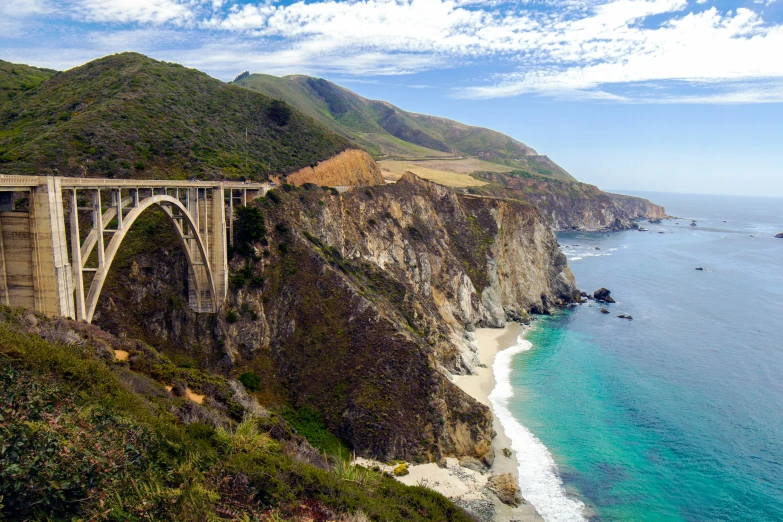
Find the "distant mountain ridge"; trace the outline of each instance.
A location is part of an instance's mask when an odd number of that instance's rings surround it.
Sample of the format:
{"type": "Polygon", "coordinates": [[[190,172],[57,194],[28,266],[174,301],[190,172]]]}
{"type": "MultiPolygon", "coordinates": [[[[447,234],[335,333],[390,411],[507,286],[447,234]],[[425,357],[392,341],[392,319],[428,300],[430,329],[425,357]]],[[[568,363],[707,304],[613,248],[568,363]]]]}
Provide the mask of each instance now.
{"type": "Polygon", "coordinates": [[[405,111],[385,101],[370,100],[327,80],[303,75],[277,77],[272,75],[243,73],[232,83],[283,100],[371,152],[376,159],[415,159],[462,156],[471,156],[545,177],[574,181],[573,177],[550,159],[517,140],[493,130],[466,125],[453,120],[405,111]]]}

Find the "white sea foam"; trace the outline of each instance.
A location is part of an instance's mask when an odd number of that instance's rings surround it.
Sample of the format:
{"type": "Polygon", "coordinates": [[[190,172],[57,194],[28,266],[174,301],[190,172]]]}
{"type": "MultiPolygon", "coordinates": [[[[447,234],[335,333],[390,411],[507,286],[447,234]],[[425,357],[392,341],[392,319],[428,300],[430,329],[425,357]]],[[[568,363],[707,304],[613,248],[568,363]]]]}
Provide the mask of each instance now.
{"type": "Polygon", "coordinates": [[[567,496],[555,462],[543,443],[513,417],[508,409],[508,401],[514,395],[510,380],[511,364],[514,356],[531,348],[533,344],[519,336],[516,345],[500,352],[496,355],[493,366],[496,385],[489,397],[493,410],[511,441],[511,445],[519,462],[519,485],[523,497],[532,504],[547,522],[558,522],[585,521],[584,511],[586,506],[578,500],[567,496]]]}

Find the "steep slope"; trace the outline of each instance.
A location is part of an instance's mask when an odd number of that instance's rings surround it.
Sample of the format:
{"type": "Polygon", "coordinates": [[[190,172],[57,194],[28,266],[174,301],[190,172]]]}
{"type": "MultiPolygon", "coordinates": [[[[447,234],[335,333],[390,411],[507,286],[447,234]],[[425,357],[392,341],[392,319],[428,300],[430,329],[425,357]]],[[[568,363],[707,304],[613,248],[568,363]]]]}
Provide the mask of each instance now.
{"type": "Polygon", "coordinates": [[[327,80],[300,75],[280,77],[260,74],[252,74],[237,80],[237,85],[283,99],[308,115],[368,148],[377,157],[396,157],[415,158],[455,156],[474,156],[488,161],[557,179],[574,180],[568,173],[545,156],[539,155],[531,148],[501,133],[484,128],[469,126],[449,119],[407,112],[386,102],[369,100],[327,80]]]}
{"type": "Polygon", "coordinates": [[[21,64],[16,64],[0,60],[0,104],[12,99],[24,92],[35,87],[58,72],[50,69],[43,69],[21,64]]]}
{"type": "Polygon", "coordinates": [[[667,218],[666,209],[643,198],[609,193],[600,190],[595,186],[583,183],[549,179],[519,171],[508,173],[483,172],[475,173],[473,177],[490,183],[479,187],[472,187],[466,190],[473,194],[495,197],[526,200],[534,204],[555,230],[575,229],[584,230],[618,230],[636,227],[634,220],[642,218],[667,218]]]}
{"type": "Polygon", "coordinates": [[[0,106],[0,173],[53,174],[76,176],[151,178],[201,178],[218,179],[244,177],[261,180],[269,173],[287,173],[329,158],[350,147],[350,142],[280,101],[218,81],[200,72],[177,65],[153,60],[135,53],[124,53],[103,58],[51,77],[0,106]]]}
{"type": "MultiPolygon", "coordinates": [[[[310,445],[282,416],[261,407],[239,381],[201,369],[178,367],[147,344],[127,337],[117,338],[83,323],[50,318],[0,305],[0,460],[0,516],[5,520],[171,520],[194,522],[209,520],[307,520],[357,522],[369,520],[470,521],[471,517],[442,496],[426,488],[405,486],[380,472],[355,467],[310,445]],[[128,355],[126,360],[116,359],[116,354],[128,355]]],[[[309,426],[311,435],[322,427],[309,426]]]]}
{"type": "Polygon", "coordinates": [[[334,187],[347,186],[382,185],[386,183],[377,164],[367,152],[354,149],[349,149],[332,158],[313,166],[309,166],[285,176],[286,182],[296,185],[302,185],[306,183],[312,183],[322,186],[330,186],[334,187]]]}
{"type": "MultiPolygon", "coordinates": [[[[552,232],[534,207],[524,202],[472,197],[406,174],[397,184],[353,189],[343,194],[308,183],[298,188],[286,184],[242,213],[234,230],[246,230],[246,212],[259,212],[264,223],[249,242],[238,241],[231,265],[231,293],[219,317],[196,316],[184,305],[187,294],[181,281],[185,258],[168,247],[157,262],[151,258],[122,266],[113,279],[122,288],[102,298],[96,322],[116,334],[127,332],[160,347],[182,364],[204,364],[237,372],[252,371],[261,376],[264,400],[311,408],[322,413],[329,428],[349,443],[359,455],[431,461],[441,455],[471,455],[491,462],[491,419],[488,410],[450,383],[449,375],[470,373],[477,363],[469,328],[476,325],[496,326],[573,301],[577,297],[573,279],[552,232]]],[[[147,227],[155,237],[164,237],[163,232],[147,227]]]]}

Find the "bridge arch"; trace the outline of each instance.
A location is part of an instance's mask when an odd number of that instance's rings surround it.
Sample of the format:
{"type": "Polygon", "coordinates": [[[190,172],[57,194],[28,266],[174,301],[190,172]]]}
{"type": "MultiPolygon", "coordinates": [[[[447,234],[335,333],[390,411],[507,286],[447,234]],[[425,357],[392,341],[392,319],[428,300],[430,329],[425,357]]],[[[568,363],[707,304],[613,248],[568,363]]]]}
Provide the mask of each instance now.
{"type": "Polygon", "coordinates": [[[177,232],[177,236],[185,253],[192,282],[196,289],[199,304],[203,299],[207,291],[212,311],[216,311],[218,306],[216,287],[212,269],[210,265],[205,243],[198,231],[198,226],[193,217],[183,203],[170,195],[153,195],[143,199],[123,217],[123,228],[116,231],[111,238],[105,250],[103,263],[100,264],[90,285],[89,291],[85,298],[85,321],[91,322],[97,306],[101,291],[111,268],[114,259],[126,235],[137,219],[148,209],[153,206],[160,207],[177,232]],[[191,233],[186,237],[185,228],[179,226],[176,219],[181,219],[186,222],[191,233]],[[202,266],[206,274],[206,280],[199,277],[197,266],[202,266]],[[192,239],[196,247],[196,252],[192,251],[191,247],[188,243],[188,239],[192,239]],[[179,211],[175,216],[174,209],[179,211]]]}

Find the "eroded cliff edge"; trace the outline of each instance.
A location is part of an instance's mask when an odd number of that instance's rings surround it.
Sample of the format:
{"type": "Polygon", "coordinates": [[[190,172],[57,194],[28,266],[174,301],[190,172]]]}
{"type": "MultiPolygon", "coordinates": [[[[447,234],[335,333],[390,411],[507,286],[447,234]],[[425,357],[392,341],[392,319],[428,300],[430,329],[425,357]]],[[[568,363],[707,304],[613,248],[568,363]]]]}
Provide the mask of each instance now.
{"type": "MultiPolygon", "coordinates": [[[[307,405],[322,412],[329,428],[351,444],[359,455],[429,461],[443,455],[471,455],[491,462],[491,412],[450,383],[449,375],[469,372],[478,362],[466,329],[472,326],[502,326],[508,320],[574,301],[577,293],[572,275],[551,231],[535,207],[528,203],[461,195],[407,173],[397,184],[353,189],[343,194],[311,184],[300,187],[286,186],[251,204],[264,216],[265,231],[232,259],[232,291],[223,312],[211,320],[193,315],[184,306],[170,312],[161,298],[158,308],[132,320],[146,325],[150,343],[162,334],[169,345],[196,343],[205,352],[210,338],[215,362],[231,373],[251,369],[262,375],[268,387],[278,389],[286,401],[298,406],[307,405]]],[[[126,308],[120,300],[154,296],[161,286],[150,273],[159,270],[152,261],[148,267],[127,267],[138,275],[127,279],[135,287],[102,301],[102,310],[126,308]]],[[[173,279],[178,271],[168,268],[160,274],[173,279]]],[[[179,263],[174,252],[168,255],[166,264],[179,263]]],[[[111,329],[121,329],[121,324],[107,325],[111,329]]]]}
{"type": "Polygon", "coordinates": [[[489,196],[516,199],[523,199],[536,205],[549,224],[556,230],[578,229],[587,231],[618,230],[634,228],[635,220],[644,219],[660,219],[668,217],[664,208],[643,198],[605,192],[592,185],[574,181],[553,180],[521,173],[495,173],[483,172],[474,176],[489,183],[485,186],[469,189],[472,193],[489,196]]]}

